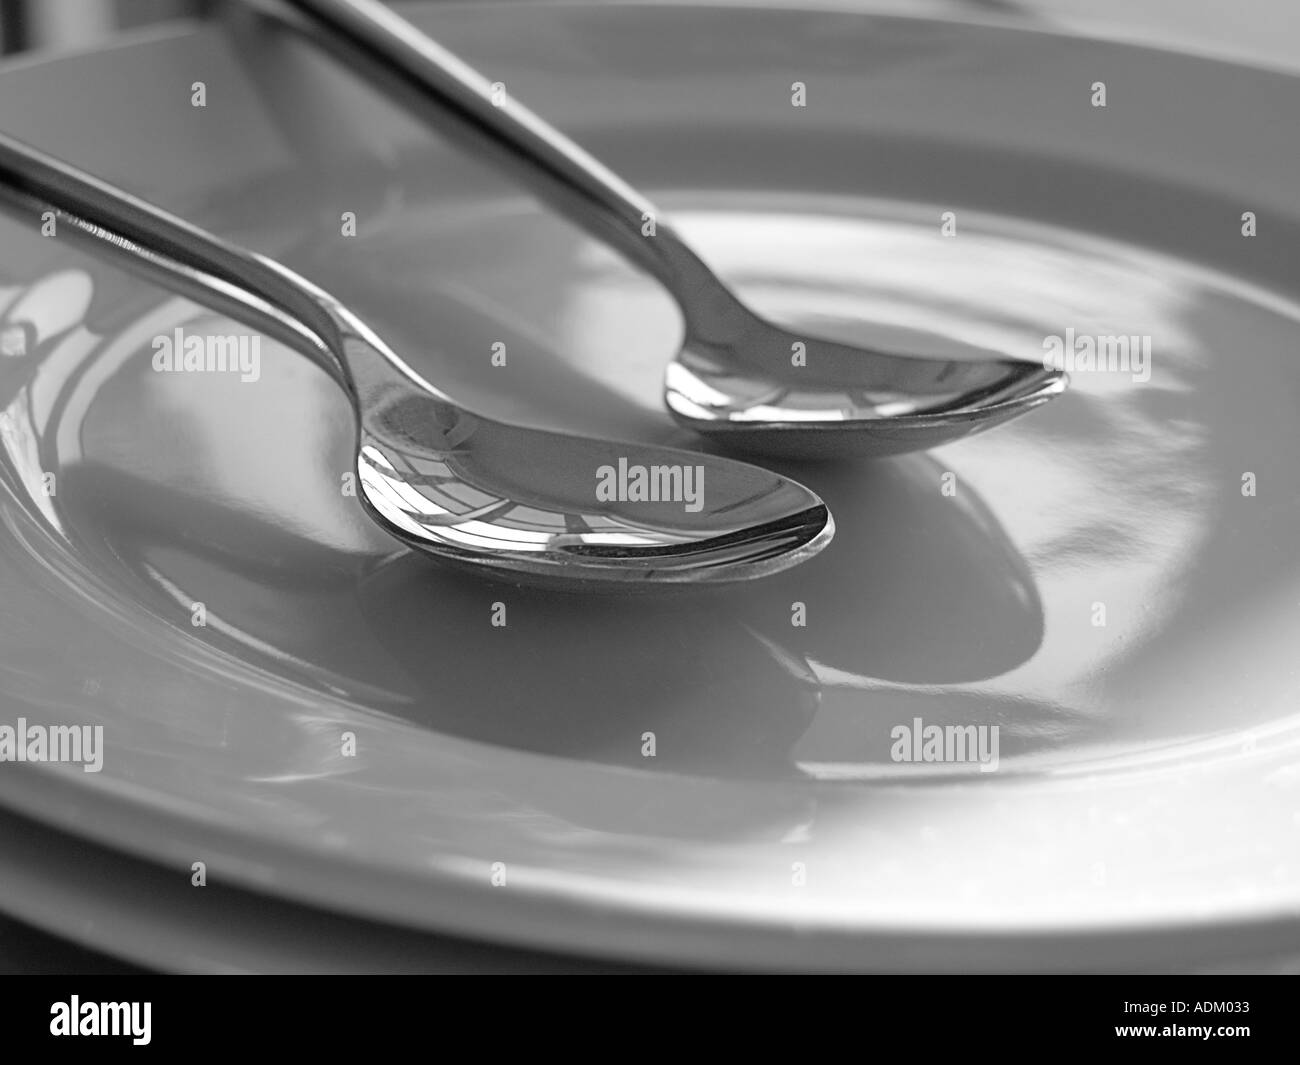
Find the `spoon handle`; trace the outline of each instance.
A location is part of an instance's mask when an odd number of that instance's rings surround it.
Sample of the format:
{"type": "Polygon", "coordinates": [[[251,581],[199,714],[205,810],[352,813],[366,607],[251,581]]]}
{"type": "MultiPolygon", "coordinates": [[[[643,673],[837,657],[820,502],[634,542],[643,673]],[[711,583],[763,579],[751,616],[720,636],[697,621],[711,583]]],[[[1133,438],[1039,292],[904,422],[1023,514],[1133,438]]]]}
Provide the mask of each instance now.
{"type": "Polygon", "coordinates": [[[308,356],[351,392],[353,383],[337,352],[340,326],[347,326],[334,299],[277,262],[230,244],[75,167],[0,133],[0,202],[36,226],[52,220],[54,237],[74,236],[114,260],[116,264],[258,327],[308,356]]]}
{"type": "Polygon", "coordinates": [[[594,157],[487,78],[378,0],[285,0],[306,16],[325,46],[378,87],[421,114],[462,147],[505,172],[591,236],[612,247],[663,283],[677,302],[692,334],[700,340],[729,341],[753,321],[752,315],[659,214],[653,204],[594,157]]]}

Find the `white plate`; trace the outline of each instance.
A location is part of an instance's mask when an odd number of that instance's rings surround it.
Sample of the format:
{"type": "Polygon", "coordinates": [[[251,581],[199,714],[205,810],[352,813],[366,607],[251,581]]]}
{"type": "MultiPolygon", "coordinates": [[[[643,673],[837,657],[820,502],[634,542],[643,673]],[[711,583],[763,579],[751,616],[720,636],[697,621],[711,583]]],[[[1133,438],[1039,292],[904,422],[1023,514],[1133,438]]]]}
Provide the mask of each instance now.
{"type": "MultiPolygon", "coordinates": [[[[186,875],[201,860],[214,880],[423,929],[635,959],[795,967],[1133,966],[1213,957],[1254,935],[1295,939],[1300,905],[1296,684],[1298,440],[1296,144],[1285,136],[1300,99],[1294,78],[1186,56],[997,27],[810,11],[434,5],[421,22],[672,207],[717,266],[771,314],[953,334],[1035,358],[1050,333],[1149,335],[1152,376],[1077,373],[1070,395],[1020,423],[928,456],[872,465],[788,468],[830,502],[840,533],[823,556],[782,577],[684,603],[595,602],[467,581],[401,552],[340,491],[351,433],[346,406],[322,374],[267,342],[257,382],[151,372],[153,336],[239,329],[8,221],[0,222],[0,315],[28,353],[0,360],[3,460],[0,669],[6,721],[105,725],[105,769],[0,765],[0,801],[186,875]],[[893,729],[915,720],[1000,727],[999,771],[892,762],[893,729]],[[1108,81],[1108,108],[1089,105],[1094,81],[1108,81]],[[1259,236],[1241,236],[1241,211],[1257,212],[1259,236]],[[792,82],[808,85],[808,107],[790,106],[792,82]]],[[[471,164],[454,158],[300,45],[209,29],[0,72],[0,127],[290,262],[343,298],[402,350],[427,350],[430,377],[482,412],[627,439],[688,443],[660,410],[657,379],[676,337],[667,297],[471,164]],[[193,81],[206,81],[209,107],[190,107],[193,81]],[[358,237],[338,234],[346,211],[358,214],[358,237]]]]}

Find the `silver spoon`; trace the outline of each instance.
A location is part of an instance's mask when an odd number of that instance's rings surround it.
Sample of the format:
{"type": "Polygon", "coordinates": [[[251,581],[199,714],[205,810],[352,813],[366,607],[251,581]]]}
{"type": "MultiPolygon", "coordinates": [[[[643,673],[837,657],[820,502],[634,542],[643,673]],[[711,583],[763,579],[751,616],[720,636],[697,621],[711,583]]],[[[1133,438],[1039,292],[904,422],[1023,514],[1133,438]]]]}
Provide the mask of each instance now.
{"type": "Polygon", "coordinates": [[[356,412],[359,495],[371,517],[405,544],[472,569],[515,579],[589,589],[734,581],[775,573],[812,556],[828,543],[835,527],[822,500],[798,483],[751,465],[685,451],[581,438],[504,424],[465,411],[414,372],[368,327],[335,299],[272,259],[240,249],[58,160],[0,134],[0,198],[39,226],[44,212],[53,212],[56,237],[71,233],[121,264],[217,309],[257,326],[312,358],[348,392],[356,412]]]}
{"type": "Polygon", "coordinates": [[[766,321],[747,308],[704,263],[649,201],[576,144],[378,0],[285,0],[305,15],[318,41],[368,79],[419,112],[466,149],[498,166],[574,223],[658,279],[676,300],[684,319],[684,341],[665,375],[665,402],[678,423],[746,450],[801,457],[882,456],[929,448],[991,428],[1040,405],[1064,391],[1068,377],[1040,364],[1003,359],[982,352],[974,360],[891,354],[794,333],[766,321]]]}

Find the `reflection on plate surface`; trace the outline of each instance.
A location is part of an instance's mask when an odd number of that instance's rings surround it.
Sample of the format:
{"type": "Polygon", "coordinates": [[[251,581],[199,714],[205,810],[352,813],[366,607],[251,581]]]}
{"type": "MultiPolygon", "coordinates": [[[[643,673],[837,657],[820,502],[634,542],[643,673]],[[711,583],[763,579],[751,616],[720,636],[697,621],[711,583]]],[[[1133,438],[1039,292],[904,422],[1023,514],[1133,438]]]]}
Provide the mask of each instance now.
{"type": "MultiPolygon", "coordinates": [[[[545,943],[535,911],[504,917],[485,886],[498,859],[539,905],[617,907],[624,920],[592,949],[691,955],[683,939],[654,946],[659,920],[704,921],[714,957],[770,958],[792,921],[810,930],[1037,928],[1295,912],[1294,694],[1296,528],[1300,312],[1292,269],[1239,237],[1235,201],[1189,168],[1161,190],[1169,217],[1194,230],[1225,212],[1224,233],[1201,246],[1120,204],[1093,233],[1075,213],[1074,182],[1146,195],[1121,157],[1063,180],[1057,158],[951,147],[977,191],[1014,175],[1020,189],[957,203],[955,236],[941,232],[946,189],[928,166],[941,147],[879,130],[898,175],[854,179],[864,141],[800,133],[818,165],[808,179],[760,164],[773,132],[737,123],[721,157],[683,144],[651,117],[636,136],[592,123],[591,146],[644,183],[725,278],[781,324],[871,344],[906,338],[1041,360],[1046,337],[1131,337],[1150,362],[1118,372],[1074,372],[1070,393],[1025,420],[932,454],[870,464],[772,464],[825,498],[840,531],[819,558],[753,586],[703,593],[686,603],[599,601],[472,580],[415,557],[370,524],[347,495],[353,421],[338,388],[300,356],[266,340],[258,379],[152,371],[154,336],[239,333],[240,326],[0,222],[0,422],[7,500],[0,591],[25,596],[27,630],[7,629],[3,685],[23,703],[103,721],[109,749],[103,782],[49,775],[45,816],[72,821],[77,785],[112,795],[91,831],[124,833],[123,847],[187,863],[198,839],[222,852],[230,877],[297,896],[437,927],[450,905],[475,932],[545,943]],[[1000,728],[999,772],[894,762],[892,729],[915,721],[1000,728]],[[1256,802],[1251,841],[1234,837],[1238,803],[1256,802]],[[728,921],[768,930],[744,946],[726,942],[728,921]],[[802,892],[790,891],[792,862],[814,870],[802,892]],[[343,732],[358,737],[356,757],[340,754],[343,732]]],[[[320,182],[292,168],[222,190],[195,220],[257,243],[337,295],[402,351],[429,352],[419,370],[471,410],[547,429],[701,448],[663,413],[659,391],[681,327],[668,297],[611,255],[462,162],[410,147],[320,182]],[[364,194],[357,237],[342,239],[330,220],[364,194]]],[[[887,20],[875,29],[920,52],[1006,55],[1005,35],[887,20]]],[[[616,17],[572,8],[551,32],[615,33],[616,17]]],[[[813,938],[804,959],[860,961],[864,945],[813,938]]],[[[1189,83],[1232,75],[1186,60],[1189,83]]],[[[481,47],[472,13],[448,21],[481,47]]],[[[716,35],[718,14],[680,12],[716,35]]]]}

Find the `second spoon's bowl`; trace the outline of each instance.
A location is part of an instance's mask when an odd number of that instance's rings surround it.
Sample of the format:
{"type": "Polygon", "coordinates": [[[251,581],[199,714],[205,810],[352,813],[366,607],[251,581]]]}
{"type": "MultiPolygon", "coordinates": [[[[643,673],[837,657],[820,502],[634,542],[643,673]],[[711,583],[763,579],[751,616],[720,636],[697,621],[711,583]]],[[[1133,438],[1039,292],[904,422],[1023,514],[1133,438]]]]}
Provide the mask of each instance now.
{"type": "Polygon", "coordinates": [[[936,447],[988,430],[1039,407],[1065,391],[1069,378],[1061,371],[1028,362],[1009,361],[981,351],[966,359],[888,354],[773,329],[761,336],[761,343],[730,353],[687,341],[665,373],[664,400],[677,422],[731,449],[757,454],[805,459],[878,458],[936,447]]]}

